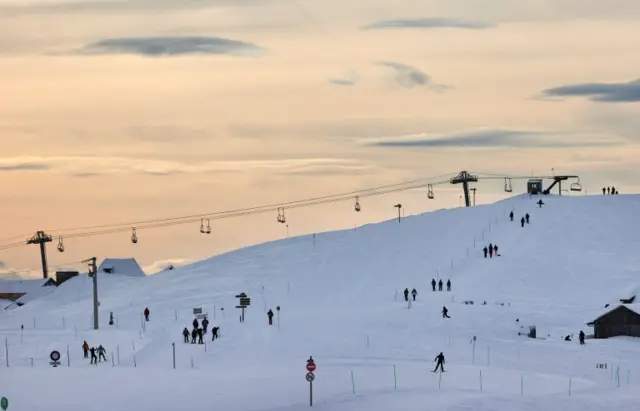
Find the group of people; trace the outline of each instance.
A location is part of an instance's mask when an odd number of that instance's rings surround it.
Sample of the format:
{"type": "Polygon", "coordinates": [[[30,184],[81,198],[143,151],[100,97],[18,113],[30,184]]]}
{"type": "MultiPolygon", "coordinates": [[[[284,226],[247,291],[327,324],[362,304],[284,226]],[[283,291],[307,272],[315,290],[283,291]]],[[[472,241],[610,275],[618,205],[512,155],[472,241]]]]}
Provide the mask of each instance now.
{"type": "Polygon", "coordinates": [[[611,187],[603,187],[602,189],[603,195],[607,194],[608,195],[615,195],[619,194],[617,190],[613,186],[611,187]]]}
{"type": "Polygon", "coordinates": [[[490,259],[491,258],[495,255],[496,257],[499,256],[498,251],[498,246],[495,244],[489,243],[488,248],[486,245],[483,250],[484,254],[484,259],[485,257],[486,259],[488,254],[490,259]]]}
{"type": "MultiPolygon", "coordinates": [[[[195,318],[192,324],[193,328],[190,333],[187,327],[184,328],[182,334],[184,339],[184,343],[199,344],[204,344],[204,337],[207,333],[209,322],[206,316],[201,322],[202,327],[201,328],[197,318],[195,318]]],[[[215,326],[211,328],[212,336],[212,341],[215,341],[219,336],[219,326],[215,326]]]]}
{"type": "MultiPolygon", "coordinates": [[[[432,291],[436,291],[436,285],[437,283],[438,288],[439,291],[443,291],[443,287],[444,283],[443,283],[442,279],[441,279],[436,283],[435,279],[432,279],[431,286],[432,284],[432,291]]],[[[451,283],[450,279],[446,281],[447,291],[451,291],[451,283]]]]}
{"type": "Polygon", "coordinates": [[[91,364],[97,364],[97,362],[102,362],[102,360],[107,361],[106,355],[106,351],[102,345],[99,345],[99,347],[89,347],[88,343],[85,340],[82,346],[84,358],[89,358],[89,352],[91,356],[91,364]]]}
{"type": "MultiPolygon", "coordinates": [[[[524,227],[525,223],[528,224],[530,223],[530,217],[528,213],[526,213],[525,216],[522,217],[520,221],[521,223],[521,227],[524,227]]],[[[511,211],[509,216],[511,221],[514,221],[514,215],[513,211],[511,211]]],[[[545,203],[539,202],[540,207],[545,203]]]]}
{"type": "MultiPolygon", "coordinates": [[[[408,288],[405,288],[404,293],[404,295],[405,301],[409,301],[409,292],[408,288]]],[[[414,302],[416,300],[417,292],[417,291],[414,287],[411,292],[411,294],[414,302]]]]}
{"type": "MultiPolygon", "coordinates": [[[[585,335],[583,331],[581,330],[579,334],[579,341],[580,345],[585,345],[585,335]]],[[[571,338],[572,337],[571,335],[567,335],[564,340],[567,341],[572,341],[571,338]]]]}

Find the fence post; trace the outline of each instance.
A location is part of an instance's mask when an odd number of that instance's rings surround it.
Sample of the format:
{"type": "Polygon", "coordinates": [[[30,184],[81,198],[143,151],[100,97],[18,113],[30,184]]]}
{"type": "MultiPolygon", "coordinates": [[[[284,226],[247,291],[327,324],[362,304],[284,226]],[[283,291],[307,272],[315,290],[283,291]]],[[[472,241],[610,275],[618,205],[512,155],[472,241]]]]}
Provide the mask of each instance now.
{"type": "Polygon", "coordinates": [[[175,347],[175,343],[172,343],[173,351],[173,369],[176,369],[176,362],[175,347]]]}
{"type": "Polygon", "coordinates": [[[8,341],[8,337],[5,338],[5,343],[6,361],[6,367],[9,368],[9,358],[8,341]]]}
{"type": "Polygon", "coordinates": [[[111,355],[112,363],[112,367],[115,367],[114,353],[112,351],[112,357],[111,355]]]}
{"type": "Polygon", "coordinates": [[[442,373],[442,369],[439,374],[439,378],[438,385],[439,390],[441,389],[441,385],[442,373]]]}
{"type": "Polygon", "coordinates": [[[394,390],[397,390],[397,377],[396,370],[396,366],[394,363],[393,367],[394,379],[394,390]]]}
{"type": "Polygon", "coordinates": [[[570,397],[571,395],[572,382],[572,378],[570,375],[569,380],[569,389],[568,393],[570,397]]]}
{"type": "Polygon", "coordinates": [[[117,362],[119,366],[120,364],[120,354],[119,345],[117,345],[117,362]]]}
{"type": "Polygon", "coordinates": [[[351,376],[352,388],[352,392],[355,396],[356,391],[355,390],[355,385],[354,374],[352,370],[351,371],[351,376]]]}
{"type": "Polygon", "coordinates": [[[67,345],[67,357],[68,367],[70,367],[70,354],[69,345],[67,345]]]}
{"type": "Polygon", "coordinates": [[[488,346],[487,349],[487,366],[491,365],[490,364],[490,346],[488,346]]]}
{"type": "Polygon", "coordinates": [[[523,375],[521,375],[521,395],[523,395],[523,375]]]}
{"type": "Polygon", "coordinates": [[[483,389],[482,372],[482,371],[481,369],[479,373],[480,390],[482,393],[483,389]]]}

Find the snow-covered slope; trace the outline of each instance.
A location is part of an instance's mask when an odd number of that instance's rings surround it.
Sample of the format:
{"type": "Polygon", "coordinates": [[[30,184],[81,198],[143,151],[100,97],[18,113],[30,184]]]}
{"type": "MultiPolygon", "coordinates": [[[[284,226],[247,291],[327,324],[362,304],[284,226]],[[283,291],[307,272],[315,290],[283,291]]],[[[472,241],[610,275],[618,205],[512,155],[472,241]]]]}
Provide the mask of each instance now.
{"type": "Polygon", "coordinates": [[[607,303],[614,303],[640,283],[638,212],[640,196],[544,197],[544,208],[537,208],[535,197],[519,196],[491,205],[440,211],[348,230],[293,238],[251,247],[145,278],[103,275],[99,280],[101,330],[92,332],[91,278],[79,277],[69,280],[54,292],[13,311],[0,314],[0,333],[8,339],[10,368],[0,373],[0,386],[26,407],[44,407],[45,400],[32,397],[19,380],[47,384],[61,409],[189,409],[290,410],[308,407],[304,363],[310,354],[317,360],[315,405],[333,410],[423,409],[426,400],[441,409],[535,409],[544,404],[544,409],[600,409],[607,404],[623,406],[639,400],[632,389],[612,388],[611,364],[620,365],[621,384],[640,382],[640,352],[634,339],[589,340],[587,346],[562,341],[563,336],[589,330],[585,323],[595,318],[607,303]],[[221,340],[203,345],[182,344],[181,330],[190,326],[194,307],[202,307],[213,324],[221,326],[221,340]],[[103,344],[114,361],[95,370],[81,356],[80,344],[86,340],[92,345],[103,344]],[[96,392],[94,397],[67,399],[91,381],[103,382],[108,393],[96,392]],[[236,294],[246,292],[252,299],[245,323],[239,324],[236,294]],[[432,359],[442,350],[448,358],[444,375],[429,373],[432,359]],[[47,355],[53,348],[61,351],[65,368],[49,369],[47,355]],[[453,291],[431,292],[431,279],[452,280],[453,291]],[[484,259],[481,249],[491,241],[499,246],[501,257],[484,259]],[[418,289],[418,299],[409,309],[402,294],[405,287],[418,289]],[[517,336],[530,325],[537,325],[539,340],[517,336]],[[282,307],[272,327],[267,326],[266,310],[282,307]],[[73,388],[47,383],[57,374],[73,388]],[[521,227],[518,219],[528,212],[532,223],[521,227]],[[152,321],[143,324],[142,312],[148,306],[152,321]],[[446,305],[452,319],[443,319],[439,310],[446,305]],[[175,341],[177,370],[173,370],[172,345],[175,341]],[[108,326],[109,311],[114,313],[116,324],[108,326]],[[608,363],[607,371],[596,368],[596,363],[608,363]],[[122,386],[108,383],[114,379],[122,380],[122,386]],[[512,209],[518,221],[508,221],[512,209]],[[568,400],[569,376],[573,392],[568,400]],[[397,390],[393,386],[396,366],[397,390]]]}

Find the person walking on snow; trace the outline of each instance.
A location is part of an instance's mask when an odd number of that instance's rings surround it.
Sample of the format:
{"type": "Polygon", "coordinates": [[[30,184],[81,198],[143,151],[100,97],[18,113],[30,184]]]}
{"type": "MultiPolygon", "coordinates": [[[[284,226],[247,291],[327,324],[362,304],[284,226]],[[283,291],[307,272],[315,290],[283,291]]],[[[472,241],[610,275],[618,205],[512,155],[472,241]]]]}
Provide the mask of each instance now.
{"type": "Polygon", "coordinates": [[[199,323],[197,319],[198,318],[195,318],[192,324],[194,329],[200,328],[199,327],[199,323]]]}
{"type": "Polygon", "coordinates": [[[150,312],[147,306],[144,311],[144,312],[145,319],[148,323],[149,319],[150,312]]]}
{"type": "Polygon", "coordinates": [[[85,340],[82,346],[83,351],[84,355],[84,358],[88,358],[88,355],[89,347],[86,341],[85,340]]]}
{"type": "Polygon", "coordinates": [[[198,338],[198,344],[204,344],[203,337],[203,330],[202,328],[198,328],[197,332],[198,338]]]}
{"type": "Polygon", "coordinates": [[[409,291],[408,288],[405,288],[404,293],[404,294],[405,301],[409,301],[408,300],[409,291]]]}
{"type": "Polygon", "coordinates": [[[101,362],[103,358],[106,363],[107,360],[105,355],[106,351],[102,345],[99,345],[98,350],[97,350],[99,358],[98,357],[98,362],[101,362]]]}
{"type": "Polygon", "coordinates": [[[485,246],[483,250],[484,254],[484,258],[487,258],[488,250],[486,246],[485,246]]]}
{"type": "Polygon", "coordinates": [[[449,278],[446,284],[447,288],[447,291],[451,291],[451,282],[449,278]]]}
{"type": "Polygon", "coordinates": [[[272,325],[272,321],[274,314],[272,310],[270,308],[267,314],[269,323],[269,325],[272,325]]]}
{"type": "Polygon", "coordinates": [[[414,287],[411,292],[413,299],[414,302],[416,300],[417,292],[417,291],[414,287]]]}
{"type": "Polygon", "coordinates": [[[607,187],[607,195],[611,194],[610,193],[610,187],[607,187]]]}
{"type": "Polygon", "coordinates": [[[189,332],[187,328],[185,327],[182,333],[184,339],[184,343],[189,343],[189,332]]]}
{"type": "Polygon", "coordinates": [[[526,223],[529,224],[530,222],[530,217],[528,213],[525,215],[525,217],[526,223]]]}
{"type": "Polygon", "coordinates": [[[525,222],[525,218],[523,216],[521,219],[521,227],[524,227],[525,222]]]}
{"type": "Polygon", "coordinates": [[[438,283],[439,291],[442,291],[443,287],[443,283],[441,278],[438,283]]]}
{"type": "Polygon", "coordinates": [[[441,372],[445,372],[443,366],[445,362],[445,358],[442,352],[433,360],[437,362],[436,365],[435,370],[434,368],[433,372],[437,372],[438,368],[440,368],[441,372]]]}
{"type": "Polygon", "coordinates": [[[219,339],[218,332],[219,327],[215,326],[213,327],[212,328],[212,341],[215,341],[218,337],[219,339]]]}
{"type": "Polygon", "coordinates": [[[615,187],[612,186],[611,189],[611,194],[613,195],[617,193],[615,187]]]}
{"type": "Polygon", "coordinates": [[[197,330],[198,329],[194,328],[191,333],[191,344],[195,344],[196,342],[197,334],[197,330]]]}
{"type": "Polygon", "coordinates": [[[90,349],[91,357],[91,362],[89,363],[93,364],[97,363],[96,349],[95,347],[91,347],[90,349]]]}
{"type": "Polygon", "coordinates": [[[509,215],[510,219],[510,221],[513,221],[514,219],[514,214],[512,210],[509,215]]]}
{"type": "Polygon", "coordinates": [[[436,283],[435,279],[432,279],[431,286],[432,284],[432,288],[435,293],[436,290],[436,283]]]}
{"type": "Polygon", "coordinates": [[[448,310],[445,305],[444,307],[443,305],[442,312],[443,318],[450,318],[448,314],[448,310]]]}
{"type": "Polygon", "coordinates": [[[203,334],[204,333],[206,335],[209,323],[208,319],[205,317],[202,321],[203,334]]]}
{"type": "Polygon", "coordinates": [[[494,254],[497,258],[498,254],[498,246],[494,244],[493,250],[494,252],[494,254]]]}
{"type": "Polygon", "coordinates": [[[489,247],[489,257],[492,258],[493,254],[493,246],[490,242],[489,247]]]}
{"type": "Polygon", "coordinates": [[[579,339],[580,345],[585,345],[585,335],[583,331],[581,330],[579,334],[579,339]]]}

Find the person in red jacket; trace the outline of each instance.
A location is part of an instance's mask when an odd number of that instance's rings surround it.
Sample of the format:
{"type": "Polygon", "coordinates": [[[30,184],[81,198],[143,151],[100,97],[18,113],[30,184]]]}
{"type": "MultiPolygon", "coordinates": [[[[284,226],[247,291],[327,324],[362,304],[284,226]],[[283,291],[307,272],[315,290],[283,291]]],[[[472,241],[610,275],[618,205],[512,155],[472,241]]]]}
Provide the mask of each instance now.
{"type": "Polygon", "coordinates": [[[145,308],[144,312],[145,320],[148,321],[149,321],[149,318],[150,312],[148,308],[149,307],[145,308]]]}

